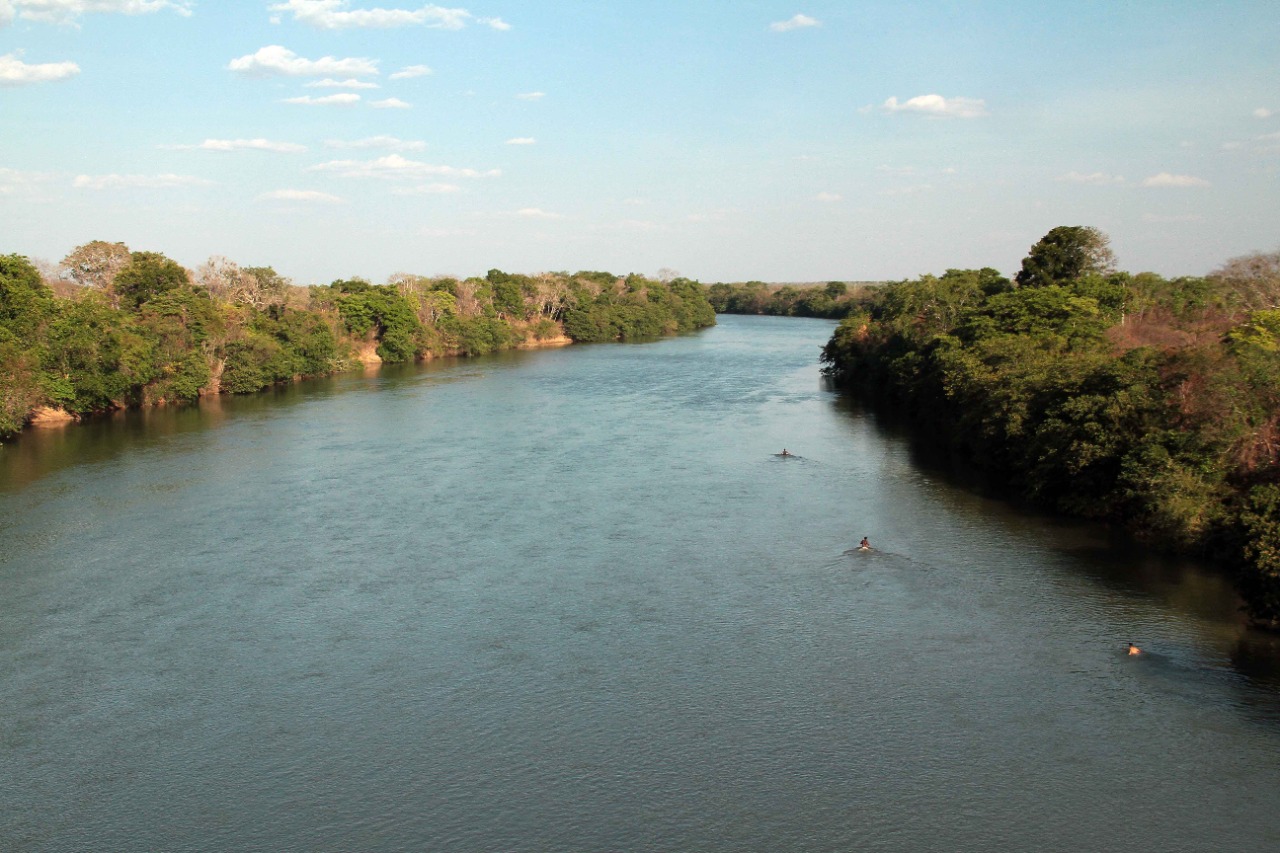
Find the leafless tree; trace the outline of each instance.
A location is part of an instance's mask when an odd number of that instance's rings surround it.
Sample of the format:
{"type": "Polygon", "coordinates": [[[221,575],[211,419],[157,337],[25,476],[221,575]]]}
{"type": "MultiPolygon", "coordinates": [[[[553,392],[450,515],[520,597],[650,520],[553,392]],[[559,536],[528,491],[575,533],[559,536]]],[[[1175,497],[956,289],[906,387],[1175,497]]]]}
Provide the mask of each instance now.
{"type": "Polygon", "coordinates": [[[1280,308],[1280,250],[1269,253],[1256,253],[1232,259],[1209,275],[1214,280],[1236,299],[1243,308],[1253,311],[1280,308]]]}

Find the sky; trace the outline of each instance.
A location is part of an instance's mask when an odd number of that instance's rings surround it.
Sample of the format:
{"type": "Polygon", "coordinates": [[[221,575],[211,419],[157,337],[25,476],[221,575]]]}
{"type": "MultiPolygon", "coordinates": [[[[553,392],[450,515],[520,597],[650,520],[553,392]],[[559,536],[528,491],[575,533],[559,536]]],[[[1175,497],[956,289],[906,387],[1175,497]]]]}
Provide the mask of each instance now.
{"type": "Polygon", "coordinates": [[[192,269],[213,255],[277,270],[301,285],[357,276],[378,282],[397,272],[430,275],[592,270],[655,275],[663,268],[702,281],[882,281],[985,265],[1012,275],[1032,244],[1056,225],[1088,225],[1108,233],[1122,269],[1177,275],[1205,274],[1234,256],[1280,248],[1280,10],[1274,0],[1078,0],[1070,3],[1029,0],[781,0],[481,0],[468,7],[421,6],[410,0],[0,0],[0,251],[56,262],[78,245],[100,239],[164,253],[192,269]]]}

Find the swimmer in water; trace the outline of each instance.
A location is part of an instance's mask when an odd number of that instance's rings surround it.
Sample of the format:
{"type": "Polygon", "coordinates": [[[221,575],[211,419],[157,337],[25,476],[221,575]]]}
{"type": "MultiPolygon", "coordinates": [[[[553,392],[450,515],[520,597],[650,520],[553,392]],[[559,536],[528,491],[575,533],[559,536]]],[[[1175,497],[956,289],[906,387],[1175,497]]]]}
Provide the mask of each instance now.
{"type": "Polygon", "coordinates": [[[1133,656],[1141,654],[1141,649],[1132,642],[1128,643],[1127,652],[1128,656],[1133,656]]]}
{"type": "Polygon", "coordinates": [[[871,548],[868,538],[864,536],[859,544],[859,549],[870,550],[871,548]]]}
{"type": "Polygon", "coordinates": [[[793,454],[790,454],[786,448],[784,448],[781,453],[780,455],[784,457],[790,456],[793,454]]]}

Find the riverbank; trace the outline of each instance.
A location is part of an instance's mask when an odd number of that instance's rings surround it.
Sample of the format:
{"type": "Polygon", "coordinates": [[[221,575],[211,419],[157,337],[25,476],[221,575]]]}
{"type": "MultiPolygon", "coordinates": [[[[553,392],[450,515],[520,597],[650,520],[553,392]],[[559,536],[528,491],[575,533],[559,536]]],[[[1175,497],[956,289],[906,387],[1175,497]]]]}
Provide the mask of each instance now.
{"type": "Polygon", "coordinates": [[[685,278],[667,282],[603,272],[553,273],[527,276],[492,270],[483,278],[428,277],[398,274],[384,286],[353,278],[322,286],[294,286],[267,267],[244,267],[216,257],[196,271],[188,271],[163,255],[98,242],[79,247],[62,264],[64,278],[43,273],[20,255],[0,256],[0,440],[30,426],[65,424],[95,413],[194,401],[212,395],[253,393],[275,385],[367,366],[590,342],[655,338],[714,325],[716,318],[701,285],[685,278]]]}
{"type": "Polygon", "coordinates": [[[1226,276],[1167,280],[1149,273],[1134,275],[1084,268],[1047,277],[1027,262],[1015,281],[992,270],[955,270],[887,286],[841,324],[822,353],[827,372],[858,397],[879,406],[891,406],[917,424],[929,426],[925,439],[981,468],[1018,498],[1062,512],[1121,526],[1160,549],[1209,557],[1232,570],[1253,623],[1273,629],[1280,625],[1280,355],[1280,311],[1250,309],[1226,276]]]}

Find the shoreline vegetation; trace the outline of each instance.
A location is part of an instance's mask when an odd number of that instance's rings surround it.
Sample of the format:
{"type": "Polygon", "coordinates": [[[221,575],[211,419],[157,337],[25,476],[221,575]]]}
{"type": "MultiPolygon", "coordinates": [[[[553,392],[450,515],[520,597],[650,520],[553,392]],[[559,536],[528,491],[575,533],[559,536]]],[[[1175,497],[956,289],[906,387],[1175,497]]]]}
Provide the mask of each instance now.
{"type": "Polygon", "coordinates": [[[59,265],[35,264],[19,254],[0,255],[0,441],[32,425],[55,425],[114,410],[190,402],[209,395],[255,393],[277,384],[374,365],[570,343],[647,340],[715,325],[715,314],[700,284],[682,277],[666,281],[594,271],[545,273],[528,277],[493,269],[483,278],[426,277],[399,273],[380,286],[356,277],[321,286],[296,286],[269,267],[244,267],[218,256],[191,272],[161,253],[132,251],[125,244],[96,241],[77,247],[59,265]]]}
{"type": "Polygon", "coordinates": [[[1105,235],[1090,227],[1066,226],[1053,229],[1032,248],[1013,280],[992,269],[959,270],[893,283],[867,292],[835,332],[821,354],[825,372],[858,398],[919,426],[946,423],[949,429],[919,429],[917,439],[973,465],[1000,485],[1005,494],[1057,511],[1120,526],[1157,548],[1209,558],[1233,571],[1246,614],[1255,626],[1280,629],[1280,251],[1233,259],[1208,276],[1167,279],[1155,274],[1118,272],[1105,235]]]}
{"type": "Polygon", "coordinates": [[[717,314],[733,314],[808,317],[830,319],[842,319],[861,307],[872,289],[879,286],[881,282],[851,282],[833,281],[815,284],[770,284],[760,281],[751,281],[743,283],[717,283],[707,286],[707,297],[717,314]]]}

